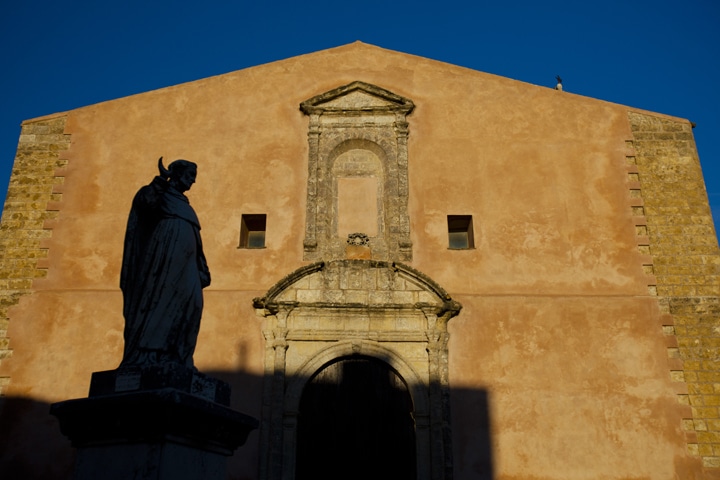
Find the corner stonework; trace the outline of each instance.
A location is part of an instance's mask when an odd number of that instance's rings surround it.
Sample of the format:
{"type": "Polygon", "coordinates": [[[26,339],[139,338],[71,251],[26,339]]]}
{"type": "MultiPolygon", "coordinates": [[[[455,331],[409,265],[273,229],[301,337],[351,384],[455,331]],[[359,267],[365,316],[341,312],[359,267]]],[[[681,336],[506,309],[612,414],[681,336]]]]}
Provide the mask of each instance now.
{"type": "MultiPolygon", "coordinates": [[[[33,279],[46,276],[43,261],[49,254],[42,241],[51,236],[51,221],[57,217],[63,182],[62,171],[57,171],[66,166],[67,161],[61,158],[62,154],[70,145],[70,135],[64,133],[66,118],[65,114],[28,121],[23,123],[0,226],[0,362],[12,355],[7,330],[9,325],[8,310],[17,303],[21,297],[32,292],[33,279]]],[[[9,377],[0,377],[0,396],[4,393],[5,386],[11,381],[9,377]]]]}
{"type": "Polygon", "coordinates": [[[720,356],[720,253],[690,122],[653,115],[630,112],[629,117],[633,138],[628,144],[633,151],[627,155],[639,250],[649,256],[643,268],[656,280],[649,287],[651,295],[657,296],[667,346],[669,374],[677,386],[679,403],[688,409],[683,423],[689,452],[700,457],[705,468],[720,468],[720,367],[717,361],[720,356]]]}

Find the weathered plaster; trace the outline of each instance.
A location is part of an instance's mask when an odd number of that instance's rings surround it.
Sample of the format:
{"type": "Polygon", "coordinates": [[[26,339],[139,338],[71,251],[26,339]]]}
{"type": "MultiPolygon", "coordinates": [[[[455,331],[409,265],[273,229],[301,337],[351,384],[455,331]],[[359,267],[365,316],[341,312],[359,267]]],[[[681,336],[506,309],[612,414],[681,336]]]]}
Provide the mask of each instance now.
{"type": "MultiPolygon", "coordinates": [[[[206,291],[206,307],[195,360],[199,369],[228,378],[235,384],[234,405],[252,415],[262,415],[263,377],[269,374],[264,319],[256,316],[251,302],[291,272],[307,265],[308,161],[314,154],[307,138],[313,120],[297,108],[300,102],[358,80],[413,101],[415,108],[407,118],[407,225],[397,224],[412,246],[411,267],[426,274],[465,307],[448,325],[447,382],[452,408],[452,438],[455,479],[470,479],[490,472],[498,479],[530,478],[703,478],[714,471],[704,452],[687,451],[686,407],[677,402],[678,386],[670,371],[690,372],[689,356],[679,371],[668,362],[668,329],[678,327],[678,314],[698,303],[663,303],[659,297],[684,296],[663,288],[661,266],[651,247],[661,244],[667,232],[651,222],[649,189],[627,164],[640,139],[628,121],[629,108],[362,44],[353,44],[67,112],[63,135],[71,135],[61,201],[53,204],[52,237],[44,241],[46,276],[27,286],[32,291],[7,313],[13,355],[0,364],[0,375],[12,377],[5,395],[49,402],[85,395],[91,372],[115,367],[121,359],[122,302],[118,284],[124,229],[133,194],[154,177],[157,158],[186,158],[199,164],[198,179],[188,196],[199,217],[213,284],[206,291]],[[267,213],[266,249],[237,249],[242,213],[267,213]],[[447,215],[473,215],[475,249],[450,251],[447,244],[447,215]],[[646,212],[638,212],[638,194],[644,199],[646,212]]],[[[233,459],[235,471],[253,477],[263,438],[256,436],[233,459]]],[[[718,368],[709,357],[701,370],[715,376],[718,368]]],[[[22,176],[24,165],[16,163],[15,180],[22,176]]],[[[706,341],[698,330],[687,339],[706,341]]],[[[7,442],[11,454],[22,446],[7,442]]],[[[716,243],[706,254],[716,259],[716,243]]],[[[678,245],[676,257],[687,258],[678,245]]]]}

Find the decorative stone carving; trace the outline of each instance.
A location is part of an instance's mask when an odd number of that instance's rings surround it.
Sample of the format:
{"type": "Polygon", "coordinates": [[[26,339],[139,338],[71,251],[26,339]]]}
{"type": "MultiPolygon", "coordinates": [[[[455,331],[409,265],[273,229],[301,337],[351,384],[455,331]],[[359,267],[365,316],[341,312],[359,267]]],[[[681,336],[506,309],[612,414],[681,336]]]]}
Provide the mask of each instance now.
{"type": "Polygon", "coordinates": [[[408,116],[414,108],[413,102],[379,87],[361,82],[354,82],[304,101],[299,107],[309,118],[309,146],[306,225],[303,259],[317,262],[303,267],[280,280],[264,297],[255,299],[253,304],[264,321],[266,379],[271,379],[264,390],[260,472],[261,480],[295,478],[300,401],[307,381],[329,364],[351,357],[367,357],[383,362],[407,385],[413,409],[417,479],[428,480],[451,479],[452,469],[448,377],[447,322],[462,309],[436,282],[401,262],[413,260],[408,209],[408,116]]]}
{"type": "Polygon", "coordinates": [[[368,245],[372,252],[372,259],[390,261],[411,261],[412,255],[408,210],[408,157],[407,146],[408,124],[406,117],[414,108],[413,102],[377,86],[357,81],[322,94],[301,103],[300,108],[310,119],[308,134],[309,147],[306,228],[304,244],[304,258],[311,261],[345,259],[345,240],[339,232],[338,199],[342,196],[339,189],[343,179],[377,178],[376,235],[369,232],[368,245]]]}
{"type": "Polygon", "coordinates": [[[362,233],[354,233],[348,235],[347,243],[350,245],[359,246],[365,246],[369,244],[369,240],[368,236],[362,233]]]}
{"type": "Polygon", "coordinates": [[[283,278],[262,297],[254,299],[254,306],[265,321],[263,330],[266,340],[265,376],[273,380],[264,393],[261,438],[268,440],[262,443],[260,479],[294,478],[297,414],[305,383],[323,366],[340,358],[358,355],[380,359],[396,372],[408,386],[414,410],[418,479],[450,478],[444,467],[452,465],[449,427],[447,322],[459,313],[461,305],[455,301],[432,279],[404,264],[371,260],[338,260],[310,264],[283,278]]]}

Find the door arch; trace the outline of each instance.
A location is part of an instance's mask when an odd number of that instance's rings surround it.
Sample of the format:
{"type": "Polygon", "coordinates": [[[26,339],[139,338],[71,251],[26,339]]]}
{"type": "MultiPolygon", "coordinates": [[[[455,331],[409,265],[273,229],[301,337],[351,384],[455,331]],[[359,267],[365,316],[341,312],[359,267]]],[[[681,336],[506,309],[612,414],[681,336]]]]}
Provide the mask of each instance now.
{"type": "Polygon", "coordinates": [[[364,356],[350,356],[340,358],[322,367],[305,384],[299,406],[297,430],[296,480],[329,480],[340,476],[351,480],[368,478],[402,480],[416,480],[416,443],[412,399],[405,380],[386,363],[376,358],[364,356]]]}
{"type": "Polygon", "coordinates": [[[406,265],[362,259],[348,259],[311,264],[300,268],[277,282],[264,297],[253,299],[256,312],[264,319],[263,332],[266,347],[260,446],[260,480],[295,480],[298,425],[301,399],[307,382],[326,367],[344,358],[360,356],[382,361],[401,378],[410,395],[415,429],[415,479],[420,480],[452,479],[452,459],[448,371],[448,321],[459,313],[462,306],[430,278],[406,265]]]}

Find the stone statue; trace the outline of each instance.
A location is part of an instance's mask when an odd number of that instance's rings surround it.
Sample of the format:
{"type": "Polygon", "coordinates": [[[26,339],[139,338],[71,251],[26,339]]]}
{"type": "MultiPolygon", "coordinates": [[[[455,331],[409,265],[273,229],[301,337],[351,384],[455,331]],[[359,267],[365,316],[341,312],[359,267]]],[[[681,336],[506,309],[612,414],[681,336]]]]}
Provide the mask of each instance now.
{"type": "Polygon", "coordinates": [[[124,335],[125,345],[121,366],[161,364],[171,362],[193,368],[193,358],[203,307],[203,289],[210,284],[210,276],[201,242],[199,221],[184,192],[190,189],[196,178],[197,164],[184,160],[176,160],[165,169],[161,157],[158,162],[159,173],[150,184],[141,188],[134,198],[129,216],[125,238],[120,285],[123,294],[125,325],[124,335]]]}

